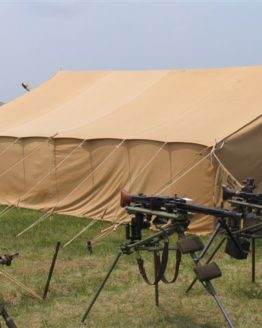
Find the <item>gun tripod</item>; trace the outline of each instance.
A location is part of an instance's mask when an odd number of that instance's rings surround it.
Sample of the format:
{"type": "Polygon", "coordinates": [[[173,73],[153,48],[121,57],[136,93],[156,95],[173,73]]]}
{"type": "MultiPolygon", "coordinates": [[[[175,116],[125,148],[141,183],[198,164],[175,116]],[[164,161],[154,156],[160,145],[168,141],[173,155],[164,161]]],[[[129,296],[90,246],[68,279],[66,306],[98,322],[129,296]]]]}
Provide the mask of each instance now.
{"type": "MultiPolygon", "coordinates": [[[[122,245],[118,253],[105,277],[94,296],[82,318],[81,323],[84,323],[93,306],[122,255],[130,255],[134,251],[149,250],[151,245],[159,246],[160,241],[165,239],[174,233],[178,234],[179,238],[177,243],[177,247],[168,247],[168,250],[177,250],[183,254],[190,254],[191,257],[196,265],[194,269],[197,278],[209,293],[213,296],[223,315],[229,327],[234,328],[233,324],[223,304],[217,294],[210,280],[220,277],[222,275],[218,266],[214,263],[207,263],[203,265],[200,265],[199,260],[195,252],[202,250],[201,256],[207,251],[212,241],[209,241],[209,246],[205,247],[204,246],[199,238],[197,237],[186,238],[184,232],[185,230],[181,223],[174,223],[151,236],[139,241],[132,242],[128,242],[122,245]]],[[[159,300],[158,283],[161,279],[165,270],[165,264],[163,264],[164,260],[162,254],[162,269],[157,268],[156,252],[160,249],[154,248],[153,247],[155,263],[154,267],[155,269],[155,281],[151,284],[155,286],[155,303],[157,307],[159,304],[159,300]]],[[[176,268],[176,272],[172,282],[176,281],[179,265],[177,262],[176,268]]],[[[140,269],[140,273],[143,274],[140,269]]]]}

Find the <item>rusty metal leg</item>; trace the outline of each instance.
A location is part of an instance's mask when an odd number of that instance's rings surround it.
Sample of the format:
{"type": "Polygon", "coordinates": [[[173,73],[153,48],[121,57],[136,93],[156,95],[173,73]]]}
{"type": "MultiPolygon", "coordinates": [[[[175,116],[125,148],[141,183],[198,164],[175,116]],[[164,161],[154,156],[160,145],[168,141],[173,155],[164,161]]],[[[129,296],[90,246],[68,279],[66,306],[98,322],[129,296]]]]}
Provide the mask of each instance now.
{"type": "MultiPolygon", "coordinates": [[[[156,280],[158,275],[158,271],[157,258],[157,251],[154,251],[154,264],[155,280],[156,280]]],[[[158,282],[156,282],[155,287],[155,305],[158,306],[159,306],[159,289],[158,282]]]]}
{"type": "Polygon", "coordinates": [[[109,270],[105,277],[96,293],[91,302],[83,317],[81,321],[83,324],[96,301],[99,295],[106,283],[116,265],[117,264],[120,257],[123,253],[120,250],[116,257],[109,270]]]}
{"type": "Polygon", "coordinates": [[[252,237],[251,239],[252,247],[252,282],[255,282],[255,250],[256,252],[255,247],[256,249],[255,244],[255,238],[252,237]]]}

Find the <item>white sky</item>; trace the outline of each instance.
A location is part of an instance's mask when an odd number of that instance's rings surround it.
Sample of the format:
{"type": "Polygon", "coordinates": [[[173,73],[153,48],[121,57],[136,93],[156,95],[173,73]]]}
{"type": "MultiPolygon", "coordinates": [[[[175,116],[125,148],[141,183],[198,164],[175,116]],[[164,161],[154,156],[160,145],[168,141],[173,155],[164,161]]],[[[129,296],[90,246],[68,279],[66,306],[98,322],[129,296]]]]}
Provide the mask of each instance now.
{"type": "Polygon", "coordinates": [[[216,67],[262,65],[262,1],[225,1],[219,0],[202,1],[194,0],[189,1],[155,0],[83,1],[72,0],[50,1],[46,0],[24,1],[0,0],[0,100],[5,102],[25,92],[20,83],[25,80],[34,88],[61,70],[100,70],[151,69],[201,68],[216,67]]]}

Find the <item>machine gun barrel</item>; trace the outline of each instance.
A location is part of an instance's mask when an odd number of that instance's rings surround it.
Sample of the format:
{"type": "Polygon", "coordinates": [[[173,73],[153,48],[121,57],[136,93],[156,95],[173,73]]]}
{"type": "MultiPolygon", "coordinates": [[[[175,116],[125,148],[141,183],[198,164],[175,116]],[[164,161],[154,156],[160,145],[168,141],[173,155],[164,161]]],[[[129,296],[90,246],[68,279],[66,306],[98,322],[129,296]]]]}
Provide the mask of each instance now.
{"type": "Polygon", "coordinates": [[[209,215],[222,218],[228,218],[241,219],[242,215],[243,214],[234,211],[224,210],[222,209],[209,207],[196,205],[184,203],[176,202],[178,201],[174,201],[170,203],[173,204],[174,208],[178,210],[184,210],[189,212],[205,214],[205,215],[209,215]]]}
{"type": "Polygon", "coordinates": [[[168,213],[170,212],[152,210],[145,208],[130,206],[126,206],[126,208],[127,212],[131,214],[134,213],[141,213],[165,218],[170,219],[177,220],[175,221],[182,222],[186,220],[180,215],[176,213],[168,213]]]}
{"type": "Polygon", "coordinates": [[[243,201],[235,200],[228,200],[228,202],[232,205],[239,205],[245,207],[254,208],[252,209],[262,210],[262,205],[259,205],[243,201]]]}

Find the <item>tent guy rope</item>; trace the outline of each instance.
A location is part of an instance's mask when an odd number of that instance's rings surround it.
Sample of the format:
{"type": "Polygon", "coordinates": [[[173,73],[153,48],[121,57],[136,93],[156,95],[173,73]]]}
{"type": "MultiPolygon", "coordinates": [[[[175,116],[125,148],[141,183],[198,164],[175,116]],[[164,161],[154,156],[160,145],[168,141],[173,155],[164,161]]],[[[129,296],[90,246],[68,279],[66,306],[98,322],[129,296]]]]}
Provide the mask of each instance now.
{"type": "Polygon", "coordinates": [[[215,153],[214,151],[213,155],[216,160],[220,166],[226,173],[226,174],[232,178],[232,180],[234,180],[237,186],[240,188],[242,187],[242,185],[233,175],[224,165],[220,160],[218,157],[215,153]]]}
{"type": "MultiPolygon", "coordinates": [[[[97,222],[97,220],[93,220],[71,239],[63,245],[64,248],[71,244],[71,243],[81,235],[88,229],[92,226],[97,222]]],[[[106,213],[107,209],[108,208],[105,208],[101,217],[100,220],[104,220],[103,219],[106,213]]]]}
{"type": "Polygon", "coordinates": [[[8,273],[1,270],[0,271],[0,275],[4,276],[7,279],[18,286],[25,291],[37,299],[42,301],[42,297],[40,296],[31,289],[26,286],[11,275],[8,273]]]}
{"type": "Polygon", "coordinates": [[[26,159],[30,157],[33,153],[36,153],[34,152],[42,146],[40,145],[39,145],[32,150],[32,151],[22,158],[16,162],[12,165],[10,166],[0,174],[0,178],[16,166],[22,162],[26,159]]]}

